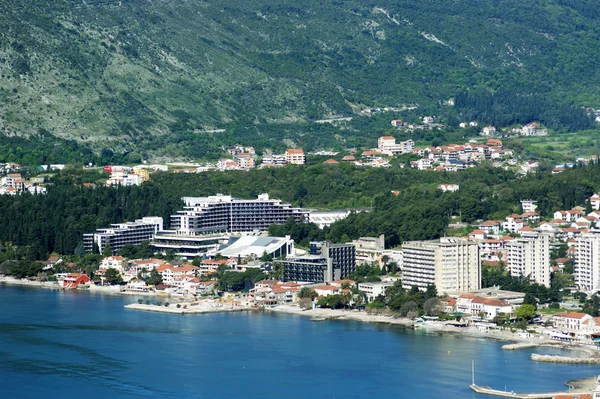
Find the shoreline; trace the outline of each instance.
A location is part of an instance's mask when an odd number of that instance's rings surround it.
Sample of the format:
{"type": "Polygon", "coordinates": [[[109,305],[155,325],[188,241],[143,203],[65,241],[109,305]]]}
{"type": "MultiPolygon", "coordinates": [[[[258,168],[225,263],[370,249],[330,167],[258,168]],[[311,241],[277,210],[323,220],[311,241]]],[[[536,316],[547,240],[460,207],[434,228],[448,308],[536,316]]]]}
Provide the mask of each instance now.
{"type": "MultiPolygon", "coordinates": [[[[124,308],[140,311],[176,314],[204,314],[261,310],[265,312],[278,313],[308,317],[315,322],[334,320],[384,324],[417,330],[422,330],[425,334],[438,335],[451,334],[466,338],[485,339],[491,341],[508,342],[501,349],[509,350],[529,349],[539,347],[550,347],[577,351],[584,354],[585,357],[541,355],[533,353],[530,357],[532,361],[574,364],[600,364],[600,352],[586,344],[576,344],[551,340],[543,337],[525,337],[509,331],[499,331],[493,330],[485,331],[472,327],[459,327],[451,326],[440,323],[427,323],[416,326],[414,320],[379,314],[370,314],[365,311],[347,310],[337,310],[320,308],[303,310],[298,305],[280,305],[270,308],[258,308],[250,306],[235,306],[198,302],[198,306],[180,301],[180,305],[188,305],[187,309],[176,307],[177,302],[168,307],[135,303],[127,304],[124,308]]],[[[53,282],[42,282],[16,279],[7,277],[0,277],[0,283],[48,289],[64,289],[53,282]]],[[[572,390],[591,392],[596,386],[596,378],[593,376],[584,378],[566,381],[564,385],[572,390]]],[[[79,291],[84,291],[114,295],[122,295],[119,287],[103,286],[96,286],[79,291]]],[[[137,293],[141,296],[165,296],[145,293],[137,293]]],[[[184,298],[173,297],[175,300],[184,298]]],[[[131,297],[137,294],[130,293],[131,297]]]]}

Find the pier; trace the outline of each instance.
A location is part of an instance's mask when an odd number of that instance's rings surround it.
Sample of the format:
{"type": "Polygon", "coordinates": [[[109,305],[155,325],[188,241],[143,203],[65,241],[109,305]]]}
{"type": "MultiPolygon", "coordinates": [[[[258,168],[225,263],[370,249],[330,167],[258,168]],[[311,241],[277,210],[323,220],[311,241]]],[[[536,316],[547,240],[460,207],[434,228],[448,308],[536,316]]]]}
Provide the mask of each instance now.
{"type": "Polygon", "coordinates": [[[577,392],[573,391],[567,392],[563,391],[559,392],[537,393],[517,393],[510,391],[502,391],[498,390],[485,386],[480,386],[473,384],[470,385],[471,390],[472,390],[478,394],[490,395],[491,396],[510,398],[525,399],[551,399],[558,395],[567,395],[565,394],[576,396],[578,395],[589,394],[589,392],[577,392]]]}

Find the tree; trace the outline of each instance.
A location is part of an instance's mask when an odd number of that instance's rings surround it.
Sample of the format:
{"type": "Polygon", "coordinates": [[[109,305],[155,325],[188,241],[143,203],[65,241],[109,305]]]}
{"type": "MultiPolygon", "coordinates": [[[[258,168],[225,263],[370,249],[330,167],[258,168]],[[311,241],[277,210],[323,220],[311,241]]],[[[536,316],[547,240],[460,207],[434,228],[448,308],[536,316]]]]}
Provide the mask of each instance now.
{"type": "Polygon", "coordinates": [[[530,304],[523,304],[515,309],[515,316],[516,316],[518,320],[530,320],[535,316],[536,312],[536,310],[534,306],[530,304]]]}
{"type": "Polygon", "coordinates": [[[156,286],[157,285],[162,284],[163,280],[161,275],[156,269],[152,269],[149,276],[146,280],[147,285],[152,285],[156,286]]]}
{"type": "Polygon", "coordinates": [[[110,285],[116,285],[120,284],[124,281],[123,280],[120,273],[117,269],[111,268],[107,268],[104,275],[106,282],[110,285]]]}
{"type": "Polygon", "coordinates": [[[440,302],[438,298],[434,297],[430,297],[424,302],[423,307],[423,309],[427,315],[435,316],[439,315],[440,311],[440,302]]]}
{"type": "Polygon", "coordinates": [[[425,298],[437,298],[438,296],[438,294],[437,289],[435,285],[432,284],[427,286],[425,294],[425,298]]]}
{"type": "Polygon", "coordinates": [[[110,244],[106,244],[104,247],[102,254],[105,257],[109,257],[113,255],[113,252],[111,247],[110,244]]]}
{"type": "Polygon", "coordinates": [[[400,312],[401,316],[405,317],[411,312],[416,312],[417,308],[417,303],[413,301],[408,301],[403,304],[400,308],[400,312]]]}
{"type": "Polygon", "coordinates": [[[314,300],[318,295],[315,291],[309,288],[305,287],[302,287],[298,294],[298,298],[301,299],[307,299],[314,300]]]}
{"type": "Polygon", "coordinates": [[[527,292],[524,297],[523,302],[523,304],[526,304],[533,305],[535,310],[536,307],[537,309],[537,300],[533,294],[529,292],[527,292]]]}

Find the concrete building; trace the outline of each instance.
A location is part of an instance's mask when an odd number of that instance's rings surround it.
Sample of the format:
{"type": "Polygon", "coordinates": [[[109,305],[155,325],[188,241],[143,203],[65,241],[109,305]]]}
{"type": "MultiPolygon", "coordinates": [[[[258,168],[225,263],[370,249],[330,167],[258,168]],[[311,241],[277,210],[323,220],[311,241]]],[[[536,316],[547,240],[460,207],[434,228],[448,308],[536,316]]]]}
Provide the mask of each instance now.
{"type": "Polygon", "coordinates": [[[328,242],[311,242],[308,255],[297,257],[288,257],[282,261],[284,268],[284,281],[296,281],[320,283],[329,282],[346,278],[351,273],[356,269],[356,253],[354,244],[332,244],[328,242]]]}
{"type": "Polygon", "coordinates": [[[352,242],[356,248],[356,261],[358,265],[375,262],[379,264],[383,255],[385,248],[385,235],[381,235],[378,237],[362,237],[352,242]]]}
{"type": "Polygon", "coordinates": [[[226,245],[222,245],[206,254],[210,257],[214,257],[218,253],[227,258],[244,258],[253,256],[259,258],[265,253],[274,258],[284,257],[294,254],[294,241],[289,235],[284,237],[253,236],[231,237],[226,245]]]}
{"type": "Polygon", "coordinates": [[[408,289],[415,286],[424,291],[428,285],[434,284],[439,292],[458,291],[467,291],[479,289],[481,285],[481,261],[477,242],[459,238],[441,238],[440,240],[407,242],[402,245],[403,251],[402,275],[403,287],[408,289]]]}
{"type": "Polygon", "coordinates": [[[329,226],[335,222],[343,219],[347,217],[351,212],[347,210],[329,211],[325,211],[309,210],[309,222],[317,224],[319,228],[323,229],[324,227],[329,226]]]}
{"type": "Polygon", "coordinates": [[[595,231],[591,233],[584,234],[576,239],[575,249],[576,247],[574,267],[574,284],[581,290],[588,291],[600,289],[600,231],[595,231]]]}
{"type": "Polygon", "coordinates": [[[241,232],[266,231],[271,224],[284,224],[291,216],[297,222],[309,219],[309,212],[284,204],[279,200],[269,199],[268,194],[260,194],[257,199],[251,200],[236,199],[231,196],[219,194],[208,197],[183,197],[185,205],[184,209],[171,216],[171,224],[178,234],[185,235],[193,235],[222,232],[241,232]]]}
{"type": "Polygon", "coordinates": [[[129,244],[138,245],[145,241],[150,241],[156,233],[163,230],[163,219],[160,217],[144,217],[133,222],[129,222],[116,224],[112,224],[111,227],[97,230],[96,233],[83,234],[84,251],[92,252],[96,244],[100,253],[103,252],[106,245],[110,245],[111,251],[117,251],[129,244]]]}
{"type": "Polygon", "coordinates": [[[507,266],[513,276],[528,276],[532,281],[550,287],[550,259],[549,242],[550,234],[536,233],[507,242],[505,246],[507,254],[506,259],[507,266]]]}
{"type": "Polygon", "coordinates": [[[170,249],[174,251],[177,256],[186,258],[191,260],[197,257],[203,257],[209,252],[217,249],[221,246],[226,245],[229,241],[231,235],[223,234],[184,235],[171,230],[159,232],[158,234],[154,235],[152,243],[155,250],[164,254],[170,249]]]}

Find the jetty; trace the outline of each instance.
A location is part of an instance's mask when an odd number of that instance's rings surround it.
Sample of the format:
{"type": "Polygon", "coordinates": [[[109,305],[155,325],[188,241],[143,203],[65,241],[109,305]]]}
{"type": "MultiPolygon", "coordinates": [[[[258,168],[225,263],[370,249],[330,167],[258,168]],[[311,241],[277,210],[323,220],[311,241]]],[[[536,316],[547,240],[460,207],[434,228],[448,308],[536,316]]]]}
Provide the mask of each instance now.
{"type": "Polygon", "coordinates": [[[480,386],[473,384],[470,385],[471,390],[472,390],[478,394],[481,394],[499,397],[522,399],[551,399],[555,397],[555,396],[568,394],[569,395],[576,396],[585,394],[589,394],[589,392],[581,392],[571,391],[567,392],[563,391],[556,392],[538,393],[517,393],[510,391],[504,391],[493,389],[487,386],[480,386]]]}

